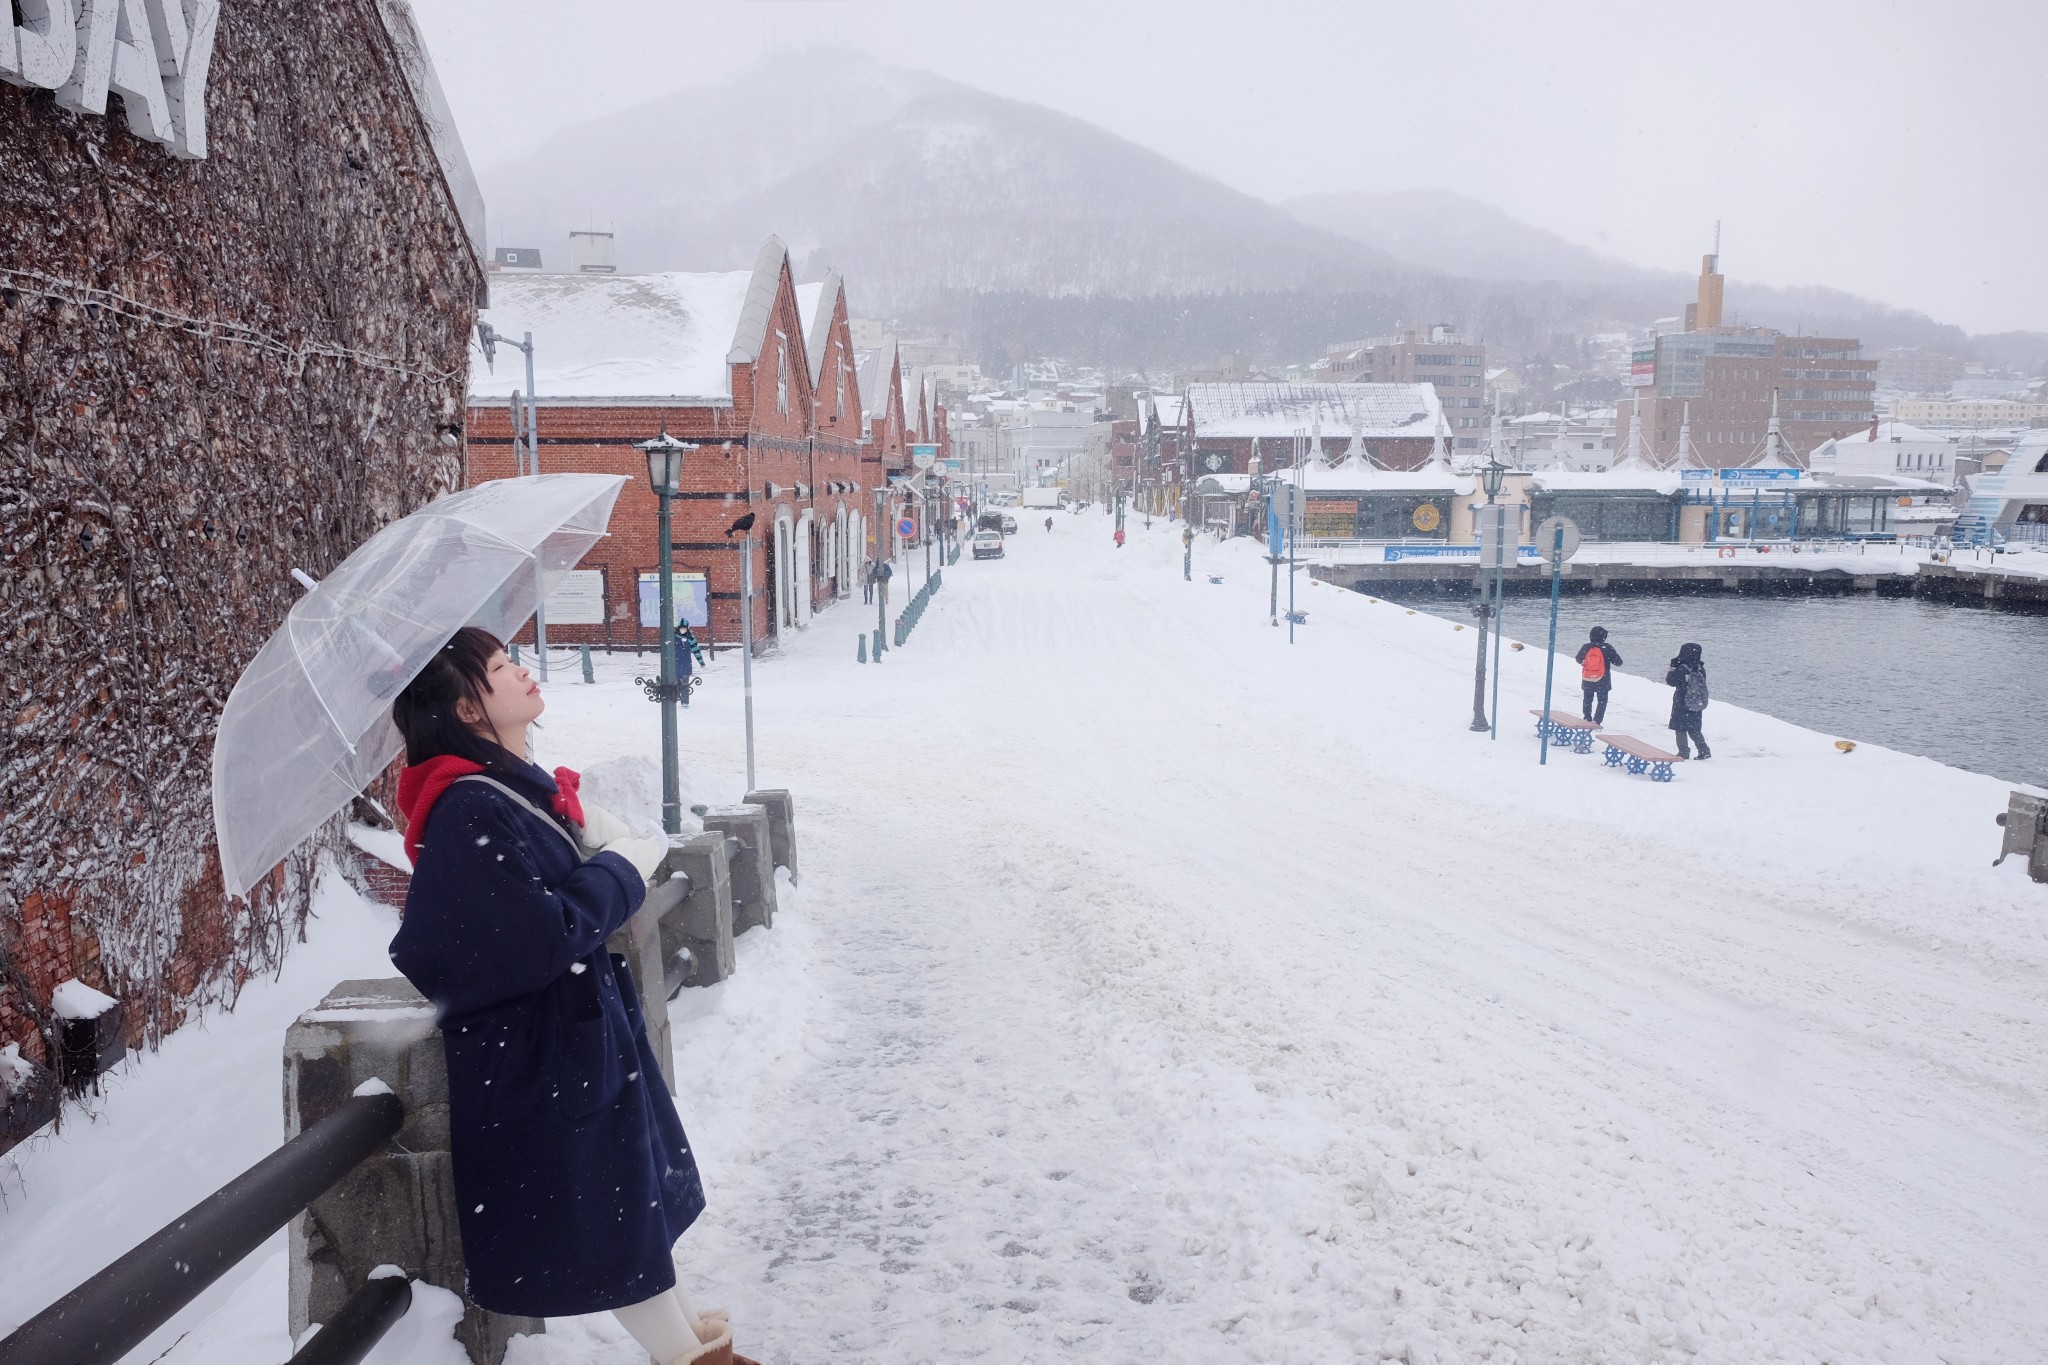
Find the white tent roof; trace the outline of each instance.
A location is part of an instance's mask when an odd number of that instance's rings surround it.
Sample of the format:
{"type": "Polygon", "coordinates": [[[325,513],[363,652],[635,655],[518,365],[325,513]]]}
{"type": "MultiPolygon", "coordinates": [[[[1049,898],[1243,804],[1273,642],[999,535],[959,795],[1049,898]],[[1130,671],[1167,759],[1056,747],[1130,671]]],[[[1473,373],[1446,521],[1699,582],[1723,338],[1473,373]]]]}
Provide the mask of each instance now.
{"type": "Polygon", "coordinates": [[[1355,431],[1367,440],[1395,437],[1428,439],[1438,434],[1443,422],[1441,404],[1431,384],[1299,384],[1252,382],[1190,384],[1184,399],[1198,438],[1286,438],[1298,430],[1312,431],[1319,426],[1326,441],[1347,439],[1355,431]]]}

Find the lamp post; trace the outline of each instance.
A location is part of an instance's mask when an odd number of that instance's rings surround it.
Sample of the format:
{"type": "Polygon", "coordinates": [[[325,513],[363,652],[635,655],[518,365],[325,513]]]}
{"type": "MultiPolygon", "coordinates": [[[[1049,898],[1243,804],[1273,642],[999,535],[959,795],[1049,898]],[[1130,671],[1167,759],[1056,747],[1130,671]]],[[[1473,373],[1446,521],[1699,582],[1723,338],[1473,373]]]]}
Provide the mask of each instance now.
{"type": "Polygon", "coordinates": [[[650,484],[658,499],[660,629],[659,634],[660,667],[658,682],[637,679],[650,698],[660,704],[662,735],[662,817],[664,830],[672,836],[681,833],[677,705],[681,695],[675,656],[675,617],[672,555],[671,502],[679,490],[684,453],[698,447],[669,436],[664,425],[658,437],[633,444],[646,455],[650,484]]]}
{"type": "MultiPolygon", "coordinates": [[[[515,405],[513,441],[517,472],[520,477],[540,474],[538,455],[533,334],[529,331],[517,342],[498,332],[486,321],[479,321],[476,327],[478,342],[485,355],[488,367],[494,367],[495,348],[501,344],[523,351],[525,363],[525,402],[515,405]],[[519,429],[519,415],[522,407],[525,420],[523,434],[519,429]],[[522,433],[524,437],[524,453],[520,450],[522,433]]],[[[545,616],[545,578],[536,574],[535,642],[539,676],[543,683],[549,680],[545,616]]]]}
{"type": "MultiPolygon", "coordinates": [[[[1473,609],[1478,621],[1478,642],[1475,672],[1474,711],[1470,731],[1485,732],[1491,729],[1485,711],[1487,625],[1497,605],[1490,607],[1487,598],[1487,568],[1483,560],[1478,567],[1477,585],[1480,599],[1473,609]]],[[[1494,506],[1509,468],[1491,455],[1487,464],[1480,472],[1481,483],[1485,493],[1488,507],[1494,506]]]]}

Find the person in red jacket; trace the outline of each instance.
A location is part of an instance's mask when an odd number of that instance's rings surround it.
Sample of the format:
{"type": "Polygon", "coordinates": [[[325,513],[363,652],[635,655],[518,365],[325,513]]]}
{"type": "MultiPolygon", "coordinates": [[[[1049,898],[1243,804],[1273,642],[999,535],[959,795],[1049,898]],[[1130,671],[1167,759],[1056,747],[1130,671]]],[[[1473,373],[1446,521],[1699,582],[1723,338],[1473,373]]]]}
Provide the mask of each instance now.
{"type": "Polygon", "coordinates": [[[1120,549],[1124,546],[1126,538],[1125,532],[1122,528],[1118,528],[1114,534],[1114,539],[1116,546],[1120,549]]]}
{"type": "Polygon", "coordinates": [[[1614,669],[1622,664],[1622,658],[1608,641],[1608,631],[1603,627],[1596,626],[1591,629],[1588,643],[1580,647],[1576,656],[1582,670],[1583,718],[1596,723],[1604,722],[1614,669]]]}

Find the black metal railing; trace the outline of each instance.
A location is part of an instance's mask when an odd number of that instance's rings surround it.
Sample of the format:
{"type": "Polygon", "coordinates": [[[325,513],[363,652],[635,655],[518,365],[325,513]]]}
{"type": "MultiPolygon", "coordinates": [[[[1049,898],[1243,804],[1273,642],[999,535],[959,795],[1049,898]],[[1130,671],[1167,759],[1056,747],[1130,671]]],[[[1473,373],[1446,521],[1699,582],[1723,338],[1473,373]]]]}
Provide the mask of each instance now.
{"type": "MultiPolygon", "coordinates": [[[[404,1121],[404,1106],[394,1093],[357,1095],[0,1340],[0,1365],[113,1365],[398,1133],[404,1121]]],[[[369,1282],[293,1361],[354,1365],[403,1313],[410,1300],[410,1282],[400,1277],[369,1282]]]]}

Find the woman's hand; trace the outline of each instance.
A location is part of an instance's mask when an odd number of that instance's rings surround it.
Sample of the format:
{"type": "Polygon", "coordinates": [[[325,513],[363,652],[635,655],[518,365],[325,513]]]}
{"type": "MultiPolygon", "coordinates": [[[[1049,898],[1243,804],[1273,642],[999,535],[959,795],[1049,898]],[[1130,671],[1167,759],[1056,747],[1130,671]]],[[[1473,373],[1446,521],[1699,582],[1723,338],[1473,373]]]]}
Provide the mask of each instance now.
{"type": "Polygon", "coordinates": [[[669,848],[667,835],[641,837],[629,835],[609,841],[599,851],[619,854],[631,863],[644,879],[650,878],[659,867],[669,848]]]}
{"type": "Polygon", "coordinates": [[[585,848],[600,849],[617,840],[633,837],[633,832],[620,818],[593,804],[585,802],[583,806],[584,817],[581,840],[585,848]]]}

